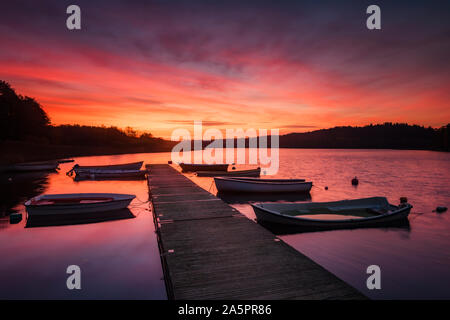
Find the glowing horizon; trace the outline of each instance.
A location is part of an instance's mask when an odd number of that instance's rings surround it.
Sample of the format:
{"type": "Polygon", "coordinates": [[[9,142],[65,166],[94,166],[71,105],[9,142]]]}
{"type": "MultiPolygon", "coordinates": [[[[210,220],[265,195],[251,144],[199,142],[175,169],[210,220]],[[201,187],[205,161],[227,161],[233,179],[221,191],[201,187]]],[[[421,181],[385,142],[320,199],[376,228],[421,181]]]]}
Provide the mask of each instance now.
{"type": "Polygon", "coordinates": [[[205,125],[219,128],[280,128],[280,133],[300,132],[345,125],[360,126],[372,123],[399,122],[439,127],[450,123],[450,72],[447,60],[450,52],[448,21],[442,18],[448,9],[448,4],[410,7],[407,13],[399,5],[380,2],[384,11],[382,31],[365,30],[364,3],[316,5],[311,2],[298,3],[290,2],[252,4],[232,1],[212,3],[174,1],[169,4],[159,1],[149,4],[131,1],[126,7],[114,1],[95,6],[86,1],[77,1],[82,10],[82,31],[70,31],[65,28],[65,6],[57,1],[42,3],[27,3],[25,8],[17,2],[7,4],[0,14],[1,22],[0,79],[7,81],[20,94],[34,97],[42,105],[54,124],[106,125],[151,132],[155,136],[167,138],[175,128],[191,128],[194,120],[202,120],[205,125]],[[423,9],[427,11],[426,19],[422,17],[423,9]]]}

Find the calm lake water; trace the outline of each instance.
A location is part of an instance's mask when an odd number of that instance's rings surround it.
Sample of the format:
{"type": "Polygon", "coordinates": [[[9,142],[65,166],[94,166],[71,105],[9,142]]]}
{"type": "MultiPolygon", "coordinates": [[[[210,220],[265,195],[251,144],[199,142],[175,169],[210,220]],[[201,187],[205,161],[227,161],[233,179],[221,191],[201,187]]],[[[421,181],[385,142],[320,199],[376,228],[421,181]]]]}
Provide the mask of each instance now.
{"type": "MultiPolygon", "coordinates": [[[[296,197],[270,196],[270,201],[326,201],[385,195],[392,204],[398,204],[400,197],[405,196],[414,207],[409,218],[409,227],[346,230],[280,235],[280,238],[368,296],[375,299],[450,298],[450,213],[433,213],[436,206],[449,206],[450,154],[425,151],[281,149],[280,154],[280,169],[275,178],[305,178],[314,182],[310,197],[296,197]],[[366,289],[367,267],[374,264],[381,267],[382,290],[370,290],[366,289]],[[361,183],[355,187],[349,182],[355,175],[361,183]]],[[[148,193],[145,181],[75,182],[64,174],[73,164],[62,164],[59,173],[42,174],[0,175],[2,194],[0,201],[3,210],[13,209],[24,213],[23,201],[40,193],[101,192],[135,193],[138,198],[129,206],[134,218],[88,224],[25,228],[26,220],[12,226],[6,216],[0,220],[0,298],[121,298],[162,299],[166,298],[157,243],[151,214],[148,210],[148,193]],[[66,267],[71,264],[78,264],[82,270],[82,290],[66,290],[66,267]]],[[[170,158],[170,153],[158,153],[76,158],[78,164],[101,164],[129,162],[142,160],[148,163],[166,163],[170,158]]],[[[223,198],[250,219],[256,218],[248,203],[269,199],[250,199],[245,196],[223,198]]],[[[210,192],[217,192],[211,178],[200,178],[187,174],[191,179],[210,192]]]]}
{"type": "MultiPolygon", "coordinates": [[[[133,217],[112,221],[96,223],[60,226],[36,227],[26,227],[26,218],[18,224],[12,225],[7,217],[0,218],[0,299],[167,299],[162,270],[152,215],[148,210],[148,190],[146,181],[84,181],[76,182],[65,174],[72,167],[73,163],[61,164],[59,173],[42,173],[2,174],[0,180],[2,198],[0,203],[4,209],[13,208],[26,216],[23,205],[26,199],[42,193],[65,193],[98,192],[129,193],[138,196],[129,207],[133,217]],[[81,269],[81,290],[68,290],[66,286],[66,268],[70,265],[78,265],[81,269]]],[[[144,157],[138,155],[109,156],[74,158],[79,165],[119,163],[143,160],[149,161],[157,158],[153,155],[144,157]]]]}

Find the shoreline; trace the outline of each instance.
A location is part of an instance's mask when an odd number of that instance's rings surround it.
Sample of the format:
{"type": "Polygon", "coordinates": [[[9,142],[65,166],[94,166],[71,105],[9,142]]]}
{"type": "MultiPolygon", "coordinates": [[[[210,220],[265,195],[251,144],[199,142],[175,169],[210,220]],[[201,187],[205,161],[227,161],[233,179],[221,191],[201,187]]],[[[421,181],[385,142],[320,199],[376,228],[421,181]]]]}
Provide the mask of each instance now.
{"type": "MultiPolygon", "coordinates": [[[[77,145],[62,145],[40,144],[30,142],[12,141],[0,142],[0,147],[3,151],[0,157],[0,173],[12,165],[22,163],[40,161],[47,161],[67,159],[76,157],[95,156],[101,156],[127,154],[152,153],[156,153],[171,152],[172,148],[161,147],[148,150],[144,147],[140,146],[106,147],[83,146],[77,145]]],[[[280,147],[280,149],[312,149],[335,150],[388,150],[411,151],[429,151],[447,153],[450,151],[439,149],[430,149],[419,148],[415,149],[409,148],[350,148],[302,147],[280,147]]]]}
{"type": "Polygon", "coordinates": [[[22,163],[40,161],[48,161],[72,158],[75,157],[92,156],[113,155],[118,154],[141,153],[151,153],[170,152],[171,148],[157,147],[149,149],[141,146],[105,147],[62,145],[39,144],[27,142],[11,141],[6,142],[0,142],[0,148],[2,149],[2,153],[0,157],[0,171],[3,171],[11,165],[22,163]]]}

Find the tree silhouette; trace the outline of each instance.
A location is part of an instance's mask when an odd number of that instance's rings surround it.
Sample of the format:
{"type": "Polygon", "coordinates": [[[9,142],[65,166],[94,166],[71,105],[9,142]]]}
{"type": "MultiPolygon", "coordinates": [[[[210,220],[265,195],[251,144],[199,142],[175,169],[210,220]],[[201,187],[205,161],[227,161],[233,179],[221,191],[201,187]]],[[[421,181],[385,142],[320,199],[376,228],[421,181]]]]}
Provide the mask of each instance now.
{"type": "Polygon", "coordinates": [[[48,128],[50,124],[50,119],[39,103],[35,99],[28,97],[24,97],[16,94],[15,90],[11,88],[10,84],[4,81],[0,81],[0,139],[6,139],[21,140],[30,137],[45,137],[48,133],[48,128]]]}

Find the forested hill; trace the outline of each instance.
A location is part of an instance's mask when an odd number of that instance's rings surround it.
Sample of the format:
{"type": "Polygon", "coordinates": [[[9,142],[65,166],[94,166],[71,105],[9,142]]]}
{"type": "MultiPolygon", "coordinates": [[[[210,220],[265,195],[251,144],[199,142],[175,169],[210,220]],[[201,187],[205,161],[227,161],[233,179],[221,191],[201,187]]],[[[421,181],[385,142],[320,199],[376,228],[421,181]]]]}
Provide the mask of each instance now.
{"type": "Polygon", "coordinates": [[[280,147],[285,148],[368,148],[391,149],[420,149],[449,151],[449,139],[450,123],[438,129],[428,128],[416,125],[385,123],[384,124],[370,125],[362,127],[353,127],[349,126],[318,130],[304,133],[293,133],[280,136],[280,147]]]}

